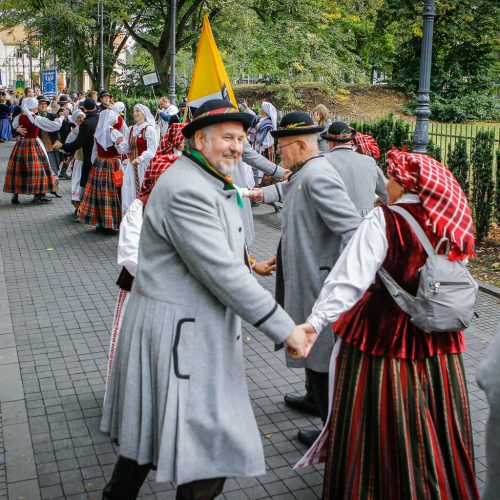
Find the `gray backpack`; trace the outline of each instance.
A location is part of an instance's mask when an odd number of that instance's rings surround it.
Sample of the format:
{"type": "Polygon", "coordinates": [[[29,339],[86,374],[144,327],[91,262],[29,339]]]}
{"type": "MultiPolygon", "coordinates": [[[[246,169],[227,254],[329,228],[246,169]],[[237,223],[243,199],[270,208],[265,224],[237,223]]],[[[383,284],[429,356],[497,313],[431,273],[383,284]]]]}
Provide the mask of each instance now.
{"type": "Polygon", "coordinates": [[[409,224],[418,238],[428,256],[426,262],[420,270],[420,279],[416,296],[412,296],[399,285],[384,268],[379,269],[378,274],[396,303],[410,316],[410,321],[418,328],[426,332],[448,332],[462,330],[468,327],[472,321],[478,286],[462,261],[449,261],[447,257],[450,249],[450,241],[446,238],[442,238],[435,249],[419,224],[409,212],[401,207],[394,205],[388,207],[403,217],[409,224]],[[438,255],[439,249],[444,242],[447,246],[446,255],[438,255]]]}

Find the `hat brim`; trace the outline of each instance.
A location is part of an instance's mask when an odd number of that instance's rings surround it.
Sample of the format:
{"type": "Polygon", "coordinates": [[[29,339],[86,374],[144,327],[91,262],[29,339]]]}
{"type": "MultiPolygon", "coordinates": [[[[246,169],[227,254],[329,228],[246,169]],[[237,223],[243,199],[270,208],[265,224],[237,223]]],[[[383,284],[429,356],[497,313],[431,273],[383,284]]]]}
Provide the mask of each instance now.
{"type": "Polygon", "coordinates": [[[320,135],[321,138],[329,142],[338,142],[340,143],[345,142],[349,142],[353,140],[356,134],[355,130],[351,135],[350,137],[342,138],[333,136],[327,133],[329,132],[325,132],[321,134],[320,135]]]}
{"type": "Polygon", "coordinates": [[[40,99],[39,98],[38,103],[42,103],[44,102],[48,104],[50,104],[51,101],[47,99],[40,99]]]}
{"type": "Polygon", "coordinates": [[[324,130],[324,126],[316,126],[312,127],[298,127],[272,131],[270,132],[272,137],[278,139],[278,138],[296,136],[303,135],[316,134],[324,130]]]}
{"type": "Polygon", "coordinates": [[[182,132],[185,137],[188,138],[192,137],[196,131],[209,126],[212,125],[225,122],[237,122],[241,123],[245,131],[249,128],[254,118],[253,116],[247,113],[224,113],[212,115],[197,119],[195,119],[183,128],[182,132]]]}

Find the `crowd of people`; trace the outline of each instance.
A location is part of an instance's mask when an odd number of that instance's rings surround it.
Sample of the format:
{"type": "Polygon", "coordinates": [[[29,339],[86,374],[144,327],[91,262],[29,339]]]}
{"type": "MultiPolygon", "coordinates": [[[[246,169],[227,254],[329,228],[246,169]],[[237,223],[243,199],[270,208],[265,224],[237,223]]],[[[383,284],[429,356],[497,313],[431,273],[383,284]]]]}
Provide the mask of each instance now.
{"type": "MultiPolygon", "coordinates": [[[[113,321],[101,430],[119,445],[119,456],[102,499],[135,499],[150,470],[156,470],[156,481],[175,481],[178,499],[213,499],[221,493],[227,476],[256,476],[265,473],[263,449],[246,384],[241,323],[244,319],[284,350],[288,367],[304,370],[305,393],[284,395],[287,406],[321,417],[322,431],[298,429],[297,439],[310,447],[296,468],[325,461],[323,499],[406,498],[479,499],[475,475],[471,422],[462,355],[466,348],[463,330],[432,332],[421,330],[393,298],[380,274],[384,270],[403,290],[415,295],[427,256],[420,232],[435,252],[461,263],[474,256],[474,229],[466,196],[449,170],[430,156],[393,149],[387,154],[387,179],[375,161],[380,155],[376,142],[340,121],[331,122],[326,107],[318,104],[311,113],[294,112],[284,115],[279,123],[275,106],[263,101],[257,114],[243,101],[237,107],[217,98],[187,112],[185,101],[178,108],[162,97],[157,121],[148,107],[139,103],[133,109],[134,124],[128,127],[123,120],[124,105],[105,92],[76,101],[47,114],[48,99],[26,95],[11,128],[19,136],[10,159],[4,189],[19,204],[19,194],[32,194],[36,203],[47,203],[46,193],[57,193],[57,180],[72,170],[72,201],[77,207],[76,220],[108,233],[118,232],[119,292],[113,321]],[[275,254],[258,263],[249,253],[255,236],[251,203],[281,203],[283,207],[281,238],[275,254]],[[275,298],[260,285],[255,276],[276,273],[275,298]],[[69,124],[65,138],[61,132],[65,121],[69,124]]],[[[485,368],[484,385],[491,379],[485,368]]]]}

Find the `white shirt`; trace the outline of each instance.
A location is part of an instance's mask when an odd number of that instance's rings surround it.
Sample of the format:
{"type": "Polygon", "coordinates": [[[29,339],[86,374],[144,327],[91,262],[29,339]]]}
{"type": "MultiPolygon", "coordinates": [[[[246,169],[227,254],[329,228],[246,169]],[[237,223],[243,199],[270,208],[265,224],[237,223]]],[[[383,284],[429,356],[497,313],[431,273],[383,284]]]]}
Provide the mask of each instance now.
{"type": "MultiPolygon", "coordinates": [[[[377,271],[379,270],[387,256],[388,244],[386,233],[386,222],[382,208],[376,207],[363,220],[340,256],[324,283],[318,298],[314,304],[312,313],[307,320],[319,333],[329,323],[334,323],[342,313],[346,312],[358,302],[375,280],[377,271]]],[[[395,203],[420,203],[419,195],[415,194],[405,194],[395,203]]]]}
{"type": "Polygon", "coordinates": [[[140,234],[143,221],[143,205],[142,201],[136,198],[132,203],[123,218],[120,226],[119,237],[117,262],[120,266],[124,266],[131,275],[135,277],[137,269],[140,234]]]}

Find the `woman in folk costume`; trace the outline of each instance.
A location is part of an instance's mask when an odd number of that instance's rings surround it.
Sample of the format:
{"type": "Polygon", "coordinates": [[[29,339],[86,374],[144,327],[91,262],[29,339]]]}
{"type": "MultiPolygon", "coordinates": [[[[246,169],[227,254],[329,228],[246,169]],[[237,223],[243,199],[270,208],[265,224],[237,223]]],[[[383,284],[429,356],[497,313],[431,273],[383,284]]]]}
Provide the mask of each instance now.
{"type": "Polygon", "coordinates": [[[126,136],[126,140],[118,148],[120,153],[127,154],[128,161],[126,163],[123,185],[121,190],[122,200],[122,211],[124,214],[139,192],[145,173],[150,161],[155,155],[157,147],[157,141],[155,127],[156,126],[154,118],[149,108],[141,104],[136,104],[133,109],[133,113],[135,124],[129,128],[126,136]]]}
{"type": "Polygon", "coordinates": [[[122,218],[120,199],[118,188],[115,184],[114,173],[121,170],[120,155],[115,146],[124,140],[123,135],[113,127],[117,123],[118,115],[114,110],[105,110],[100,113],[97,127],[95,133],[95,142],[94,149],[98,155],[92,166],[81,205],[79,218],[82,223],[96,225],[96,230],[102,232],[110,234],[119,227],[122,218]]]}
{"type": "Polygon", "coordinates": [[[370,156],[376,159],[380,158],[380,151],[378,145],[376,141],[372,136],[355,131],[356,132],[353,138],[353,140],[356,152],[361,154],[370,156]]]}
{"type": "Polygon", "coordinates": [[[120,228],[117,263],[123,267],[117,282],[120,289],[115,309],[113,324],[110,343],[107,376],[109,378],[111,371],[115,350],[125,310],[132,284],[137,268],[140,234],[143,218],[143,213],[150,194],[156,182],[164,171],[178,159],[182,151],[185,137],[182,133],[185,124],[177,123],[171,126],[162,140],[157,153],[150,163],[145,173],[139,196],[131,204],[123,218],[120,228]]]}
{"type": "MultiPolygon", "coordinates": [[[[80,184],[83,161],[83,153],[81,148],[75,152],[70,165],[72,173],[71,178],[71,199],[72,203],[75,207],[75,216],[81,200],[81,191],[80,184]]],[[[75,141],[78,135],[80,126],[83,122],[85,118],[85,113],[79,109],[76,109],[68,120],[75,125],[71,130],[65,142],[68,143],[75,141]]]]}
{"type": "Polygon", "coordinates": [[[27,131],[25,135],[19,137],[12,151],[8,164],[4,187],[4,192],[13,193],[12,204],[19,204],[18,194],[33,194],[34,198],[31,203],[45,203],[52,201],[44,195],[48,192],[54,192],[56,188],[55,180],[46,151],[39,137],[39,131],[44,130],[48,132],[56,131],[61,127],[62,118],[57,118],[52,121],[37,115],[38,101],[34,98],[24,98],[22,105],[22,114],[13,119],[13,128],[24,127],[27,131]]]}
{"type": "MultiPolygon", "coordinates": [[[[425,263],[427,255],[415,233],[403,217],[382,205],[366,216],[329,275],[307,321],[309,332],[320,331],[326,323],[332,322],[339,337],[332,356],[330,378],[333,382],[329,421],[320,437],[297,467],[326,460],[323,495],[324,499],[471,499],[479,498],[474,471],[472,433],[465,375],[461,354],[466,348],[463,332],[425,333],[410,322],[410,318],[395,302],[376,273],[383,266],[402,288],[415,295],[419,281],[419,270],[425,263]]],[[[475,256],[473,226],[465,194],[448,169],[427,155],[393,150],[388,153],[390,179],[387,186],[389,204],[398,204],[413,215],[435,248],[443,236],[451,242],[450,260],[462,260],[475,256]]]]}

